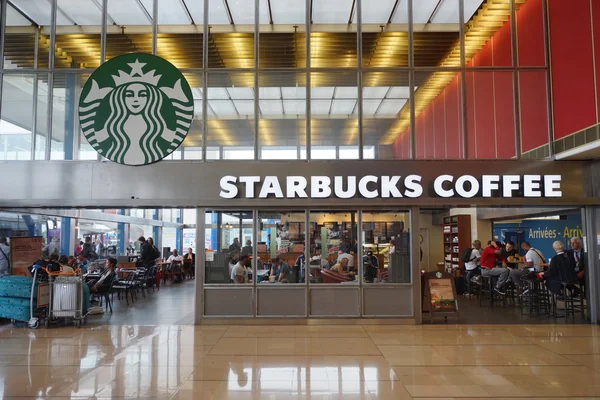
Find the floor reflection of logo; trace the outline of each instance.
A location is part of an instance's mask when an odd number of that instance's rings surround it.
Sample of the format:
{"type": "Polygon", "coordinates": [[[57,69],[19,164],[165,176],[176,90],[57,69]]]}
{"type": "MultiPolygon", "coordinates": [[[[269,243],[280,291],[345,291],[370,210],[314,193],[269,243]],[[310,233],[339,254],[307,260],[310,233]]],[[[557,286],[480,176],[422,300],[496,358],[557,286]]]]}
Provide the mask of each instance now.
{"type": "Polygon", "coordinates": [[[90,76],[82,91],[79,104],[79,115],[81,127],[85,137],[93,148],[109,160],[126,165],[144,165],[159,161],[177,149],[185,138],[190,128],[194,114],[193,99],[189,84],[179,70],[169,62],[159,57],[142,53],[134,53],[120,56],[112,59],[101,66],[90,76]]]}

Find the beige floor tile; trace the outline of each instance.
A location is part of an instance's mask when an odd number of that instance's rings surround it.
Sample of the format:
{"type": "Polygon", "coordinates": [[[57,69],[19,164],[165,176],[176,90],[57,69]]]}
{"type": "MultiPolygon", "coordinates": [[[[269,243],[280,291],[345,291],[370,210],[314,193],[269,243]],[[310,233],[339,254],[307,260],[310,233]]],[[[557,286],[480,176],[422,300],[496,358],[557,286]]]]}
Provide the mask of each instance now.
{"type": "Polygon", "coordinates": [[[529,345],[476,345],[474,346],[433,346],[435,352],[445,358],[453,365],[576,365],[570,360],[537,346],[529,345]]]}
{"type": "Polygon", "coordinates": [[[595,354],[593,355],[565,355],[565,357],[569,359],[596,371],[596,372],[600,372],[600,355],[595,354]]]}
{"type": "Polygon", "coordinates": [[[374,343],[378,345],[454,345],[495,344],[499,345],[506,344],[530,344],[525,339],[513,335],[507,332],[487,330],[473,329],[469,330],[428,331],[421,332],[417,334],[414,332],[370,332],[370,336],[374,343]]]}
{"type": "Polygon", "coordinates": [[[380,352],[370,339],[366,338],[295,338],[277,337],[277,339],[271,338],[222,338],[212,349],[208,354],[213,355],[322,355],[345,355],[349,354],[360,355],[380,355],[380,352]]]}
{"type": "Polygon", "coordinates": [[[517,336],[528,337],[565,337],[567,336],[600,337],[600,327],[593,325],[562,325],[518,325],[498,326],[497,329],[502,329],[517,336]]]}
{"type": "Polygon", "coordinates": [[[226,396],[227,386],[227,382],[221,381],[185,381],[180,387],[170,400],[191,400],[204,399],[209,400],[216,399],[214,400],[220,399],[226,396]]]}
{"type": "Polygon", "coordinates": [[[558,337],[527,337],[528,341],[544,348],[558,354],[582,354],[589,355],[591,354],[600,355],[600,336],[596,337],[574,337],[570,336],[562,337],[556,336],[558,337]]]}

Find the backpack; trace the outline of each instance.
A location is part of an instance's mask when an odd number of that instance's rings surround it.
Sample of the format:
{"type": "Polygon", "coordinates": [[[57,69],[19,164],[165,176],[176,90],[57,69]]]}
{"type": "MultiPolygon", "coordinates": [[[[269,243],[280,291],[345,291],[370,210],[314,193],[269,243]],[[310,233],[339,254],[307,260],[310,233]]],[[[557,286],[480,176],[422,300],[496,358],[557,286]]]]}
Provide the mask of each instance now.
{"type": "Polygon", "coordinates": [[[463,252],[460,257],[461,260],[466,263],[466,262],[470,262],[472,261],[471,256],[473,249],[474,248],[469,248],[464,251],[463,252]]]}

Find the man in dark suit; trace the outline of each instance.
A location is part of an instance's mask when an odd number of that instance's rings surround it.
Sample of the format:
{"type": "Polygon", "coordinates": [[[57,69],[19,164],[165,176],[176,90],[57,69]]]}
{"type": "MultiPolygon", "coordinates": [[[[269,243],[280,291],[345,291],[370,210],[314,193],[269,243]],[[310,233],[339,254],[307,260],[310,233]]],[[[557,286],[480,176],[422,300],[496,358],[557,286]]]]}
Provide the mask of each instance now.
{"type": "Polygon", "coordinates": [[[546,285],[549,291],[557,295],[567,295],[561,293],[562,287],[562,282],[570,282],[577,279],[577,274],[575,273],[574,266],[569,255],[565,252],[564,245],[561,241],[555,241],[553,244],[553,248],[557,254],[552,258],[548,270],[545,272],[541,273],[546,282],[546,285]]]}
{"type": "MultiPolygon", "coordinates": [[[[582,242],[581,238],[577,237],[573,237],[570,242],[571,244],[571,249],[567,251],[567,253],[572,263],[575,267],[575,271],[577,274],[577,279],[581,285],[585,285],[586,275],[585,269],[586,259],[586,254],[583,249],[582,242]]],[[[574,295],[578,295],[580,290],[575,290],[574,295]]]]}

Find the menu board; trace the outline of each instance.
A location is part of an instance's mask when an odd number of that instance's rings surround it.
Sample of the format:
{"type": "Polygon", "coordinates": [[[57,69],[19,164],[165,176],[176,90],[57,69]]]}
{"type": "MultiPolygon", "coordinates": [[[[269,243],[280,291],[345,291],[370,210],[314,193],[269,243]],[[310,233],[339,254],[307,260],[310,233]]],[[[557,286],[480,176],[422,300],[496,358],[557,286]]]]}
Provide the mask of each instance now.
{"type": "Polygon", "coordinates": [[[443,309],[448,310],[454,310],[455,306],[455,301],[453,293],[452,283],[451,279],[443,278],[445,279],[440,279],[430,280],[429,283],[430,299],[432,308],[435,310],[439,310],[443,309]]]}
{"type": "Polygon", "coordinates": [[[27,268],[31,266],[36,261],[42,258],[43,238],[41,237],[15,237],[10,239],[10,253],[11,275],[30,276],[30,273],[27,268]]]}
{"type": "Polygon", "coordinates": [[[458,311],[456,291],[454,279],[450,273],[439,272],[429,272],[422,275],[423,304],[423,312],[429,312],[430,320],[436,314],[454,314],[458,319],[458,311]]]}

